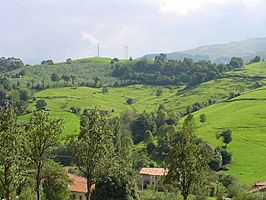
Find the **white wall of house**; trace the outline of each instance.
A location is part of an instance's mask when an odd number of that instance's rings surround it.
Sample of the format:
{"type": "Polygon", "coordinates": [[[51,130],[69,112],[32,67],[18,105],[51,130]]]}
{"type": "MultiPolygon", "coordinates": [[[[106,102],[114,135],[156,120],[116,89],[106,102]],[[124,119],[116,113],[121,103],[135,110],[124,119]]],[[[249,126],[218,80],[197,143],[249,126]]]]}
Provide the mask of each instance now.
{"type": "Polygon", "coordinates": [[[85,193],[72,192],[72,200],[86,200],[86,196],[85,193]]]}

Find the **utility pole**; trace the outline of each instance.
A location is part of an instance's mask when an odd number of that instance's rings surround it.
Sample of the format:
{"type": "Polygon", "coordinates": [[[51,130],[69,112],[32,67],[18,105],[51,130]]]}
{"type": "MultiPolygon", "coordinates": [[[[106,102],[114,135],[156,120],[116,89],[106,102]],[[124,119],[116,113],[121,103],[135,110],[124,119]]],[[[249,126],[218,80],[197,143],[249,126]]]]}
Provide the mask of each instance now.
{"type": "Polygon", "coordinates": [[[128,46],[125,46],[125,60],[129,59],[128,58],[128,46]]]}
{"type": "Polygon", "coordinates": [[[97,43],[97,53],[98,59],[100,56],[100,45],[101,44],[97,43]]]}

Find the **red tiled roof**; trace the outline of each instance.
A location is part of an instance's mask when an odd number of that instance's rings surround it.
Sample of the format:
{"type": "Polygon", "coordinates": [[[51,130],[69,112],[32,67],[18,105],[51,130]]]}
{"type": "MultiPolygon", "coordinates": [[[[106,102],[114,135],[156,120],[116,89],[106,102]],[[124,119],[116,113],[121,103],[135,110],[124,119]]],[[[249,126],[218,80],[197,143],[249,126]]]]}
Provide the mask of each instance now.
{"type": "MultiPolygon", "coordinates": [[[[78,176],[74,174],[68,173],[69,178],[74,182],[69,186],[69,190],[72,192],[85,193],[87,193],[87,179],[83,177],[78,176]]],[[[95,185],[92,185],[91,188],[94,189],[95,187],[95,185]]]]}
{"type": "Polygon", "coordinates": [[[163,168],[142,168],[139,173],[141,175],[147,175],[158,176],[162,176],[167,174],[168,170],[163,168]]]}

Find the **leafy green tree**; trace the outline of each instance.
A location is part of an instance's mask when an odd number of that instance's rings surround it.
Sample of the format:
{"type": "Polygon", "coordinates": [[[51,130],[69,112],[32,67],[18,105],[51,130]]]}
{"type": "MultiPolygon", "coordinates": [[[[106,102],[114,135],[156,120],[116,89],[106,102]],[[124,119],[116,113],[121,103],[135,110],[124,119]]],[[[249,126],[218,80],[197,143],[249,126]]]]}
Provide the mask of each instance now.
{"type": "Polygon", "coordinates": [[[53,83],[54,81],[54,87],[55,85],[55,84],[59,82],[60,78],[59,78],[58,74],[54,73],[51,75],[51,79],[53,83]]]}
{"type": "Polygon", "coordinates": [[[151,143],[149,142],[153,142],[153,135],[151,131],[150,130],[146,130],[144,134],[144,140],[146,144],[151,143]]]}
{"type": "Polygon", "coordinates": [[[206,121],[206,115],[204,113],[200,115],[200,122],[204,124],[206,121]]]}
{"type": "Polygon", "coordinates": [[[168,60],[166,54],[160,53],[162,54],[160,54],[156,56],[155,57],[155,63],[159,64],[159,65],[167,63],[168,60]]]}
{"type": "Polygon", "coordinates": [[[113,134],[112,129],[108,123],[107,116],[100,112],[95,109],[85,112],[84,113],[81,119],[81,130],[79,135],[78,140],[74,148],[75,153],[74,158],[79,170],[82,172],[87,179],[87,189],[88,191],[86,195],[87,200],[90,200],[91,198],[92,189],[91,188],[94,183],[95,185],[96,178],[101,174],[103,169],[109,169],[104,164],[109,162],[114,155],[113,134]]]}
{"type": "Polygon", "coordinates": [[[168,115],[166,111],[162,109],[158,109],[158,111],[156,113],[156,122],[157,128],[159,128],[163,125],[164,125],[167,119],[168,119],[168,115]]]}
{"type": "Polygon", "coordinates": [[[131,105],[135,103],[134,99],[130,98],[128,98],[126,102],[127,102],[128,105],[131,105]]]}
{"type": "Polygon", "coordinates": [[[94,87],[97,87],[98,85],[99,80],[100,81],[99,77],[95,77],[93,78],[94,82],[94,87]]]}
{"type": "Polygon", "coordinates": [[[47,104],[45,100],[38,100],[36,103],[36,108],[39,112],[41,110],[46,110],[46,108],[47,104]]]}
{"type": "Polygon", "coordinates": [[[150,132],[155,132],[156,130],[156,124],[154,119],[152,115],[144,112],[144,113],[141,114],[132,122],[131,127],[132,135],[134,142],[135,143],[139,143],[139,142],[144,140],[144,133],[148,130],[152,131],[150,132]]]}
{"type": "Polygon", "coordinates": [[[238,68],[244,65],[244,62],[242,58],[234,57],[232,57],[229,64],[231,66],[234,68],[238,68]]]}
{"type": "Polygon", "coordinates": [[[46,200],[66,200],[70,199],[71,194],[68,188],[68,185],[72,183],[71,182],[68,177],[66,172],[63,167],[58,164],[52,160],[47,160],[47,161],[44,166],[44,175],[43,180],[44,178],[43,185],[43,190],[45,197],[46,200]]]}
{"type": "Polygon", "coordinates": [[[223,141],[226,147],[228,146],[228,145],[232,140],[232,133],[231,129],[226,129],[224,130],[220,133],[216,135],[217,140],[218,139],[222,137],[223,139],[223,141]]]}
{"type": "Polygon", "coordinates": [[[180,190],[184,200],[186,200],[191,193],[202,185],[207,178],[209,171],[210,153],[204,144],[199,142],[193,132],[195,125],[193,116],[189,115],[184,122],[183,128],[180,134],[180,138],[169,154],[166,159],[166,166],[169,171],[166,177],[166,181],[176,187],[180,190]]]}
{"type": "Polygon", "coordinates": [[[103,87],[102,89],[102,93],[108,93],[109,91],[108,87],[103,87]]]}
{"type": "Polygon", "coordinates": [[[219,147],[215,150],[220,153],[222,158],[222,164],[223,166],[231,163],[232,161],[232,153],[227,151],[226,149],[219,147]]]}
{"type": "Polygon", "coordinates": [[[30,97],[28,92],[25,90],[21,90],[23,91],[20,91],[19,97],[20,95],[20,100],[26,102],[28,101],[30,97]]]}
{"type": "Polygon", "coordinates": [[[256,57],[250,60],[249,64],[256,63],[256,62],[260,62],[261,61],[261,57],[260,56],[256,56],[256,57]]]}
{"type": "Polygon", "coordinates": [[[72,60],[73,59],[69,58],[66,60],[67,64],[71,64],[72,60]]]}
{"type": "Polygon", "coordinates": [[[68,83],[70,80],[71,79],[70,76],[66,75],[63,75],[62,78],[64,81],[64,85],[67,86],[68,86],[68,83]]]}
{"type": "Polygon", "coordinates": [[[9,104],[4,105],[6,106],[0,108],[0,148],[0,186],[3,190],[4,198],[8,200],[15,198],[13,195],[18,185],[20,179],[22,162],[25,160],[22,158],[21,143],[21,137],[22,131],[21,126],[18,121],[15,109],[9,104]]]}
{"type": "Polygon", "coordinates": [[[42,184],[44,176],[44,167],[48,160],[51,155],[51,151],[59,144],[60,138],[63,130],[62,121],[61,119],[53,119],[49,117],[49,113],[42,111],[38,112],[35,112],[25,126],[25,131],[23,141],[24,153],[30,160],[32,168],[34,171],[35,188],[36,194],[36,200],[40,200],[42,195],[42,184]]]}
{"type": "Polygon", "coordinates": [[[156,89],[156,96],[158,97],[163,95],[163,88],[160,87],[156,89]]]}
{"type": "Polygon", "coordinates": [[[73,88],[75,86],[75,82],[76,78],[75,76],[71,76],[71,80],[73,88]]]}

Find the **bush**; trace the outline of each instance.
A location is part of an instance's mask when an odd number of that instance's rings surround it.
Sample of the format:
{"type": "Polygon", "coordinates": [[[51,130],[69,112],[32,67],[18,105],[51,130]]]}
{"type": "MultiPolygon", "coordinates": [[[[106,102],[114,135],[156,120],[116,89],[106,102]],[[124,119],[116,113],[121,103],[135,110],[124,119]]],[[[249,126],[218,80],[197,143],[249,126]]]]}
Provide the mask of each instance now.
{"type": "Polygon", "coordinates": [[[128,105],[131,105],[135,103],[134,99],[130,98],[128,98],[126,102],[127,102],[128,105]]]}
{"type": "Polygon", "coordinates": [[[108,93],[109,91],[110,90],[106,87],[103,87],[102,89],[102,93],[108,93]]]}
{"type": "Polygon", "coordinates": [[[46,110],[46,108],[47,104],[45,100],[38,100],[36,103],[36,108],[39,112],[41,110],[46,110]]]}

